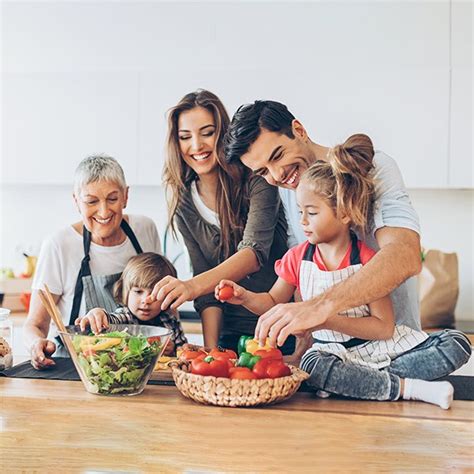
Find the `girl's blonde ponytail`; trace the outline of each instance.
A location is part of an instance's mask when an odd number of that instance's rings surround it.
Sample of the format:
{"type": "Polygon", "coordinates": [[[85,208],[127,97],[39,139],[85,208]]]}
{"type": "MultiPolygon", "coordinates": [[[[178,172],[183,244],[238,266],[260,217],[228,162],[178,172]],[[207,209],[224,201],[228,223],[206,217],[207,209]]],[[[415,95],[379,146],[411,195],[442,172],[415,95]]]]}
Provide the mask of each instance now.
{"type": "Polygon", "coordinates": [[[348,216],[353,224],[363,231],[367,230],[368,218],[371,214],[374,195],[374,184],[372,175],[374,151],[372,141],[366,134],[356,134],[351,136],[342,144],[336,146],[328,152],[328,161],[318,161],[307,170],[302,178],[310,182],[315,191],[327,199],[338,217],[348,216]]]}
{"type": "Polygon", "coordinates": [[[373,180],[371,174],[373,167],[374,148],[371,140],[367,135],[361,134],[356,134],[349,137],[343,144],[335,146],[329,153],[329,160],[336,182],[336,208],[338,214],[349,216],[354,224],[363,229],[366,227],[371,208],[374,189],[373,180]]]}

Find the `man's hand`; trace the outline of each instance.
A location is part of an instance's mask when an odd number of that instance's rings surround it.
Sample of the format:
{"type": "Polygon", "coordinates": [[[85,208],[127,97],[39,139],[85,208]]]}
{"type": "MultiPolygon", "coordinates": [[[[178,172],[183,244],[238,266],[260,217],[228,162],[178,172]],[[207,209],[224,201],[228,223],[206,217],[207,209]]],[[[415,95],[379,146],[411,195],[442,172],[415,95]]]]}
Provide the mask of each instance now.
{"type": "Polygon", "coordinates": [[[274,307],[261,316],[258,321],[255,332],[255,337],[263,346],[267,336],[269,339],[270,345],[282,347],[289,335],[302,336],[307,332],[323,325],[334,313],[329,303],[321,296],[309,301],[295,303],[279,304],[274,307]]]}
{"type": "Polygon", "coordinates": [[[49,358],[56,350],[56,346],[53,342],[48,340],[44,338],[38,338],[32,345],[30,349],[31,363],[34,368],[38,370],[44,369],[55,365],[55,362],[49,358]]]}

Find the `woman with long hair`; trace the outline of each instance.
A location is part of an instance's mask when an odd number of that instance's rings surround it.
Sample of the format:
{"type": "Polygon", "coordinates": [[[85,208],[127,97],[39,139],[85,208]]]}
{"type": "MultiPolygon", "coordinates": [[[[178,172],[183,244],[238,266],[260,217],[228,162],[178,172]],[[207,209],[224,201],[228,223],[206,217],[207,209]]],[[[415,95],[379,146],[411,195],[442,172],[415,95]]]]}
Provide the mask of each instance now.
{"type": "MultiPolygon", "coordinates": [[[[243,307],[219,302],[213,296],[214,287],[222,279],[232,279],[255,291],[269,291],[276,278],[273,267],[275,262],[287,251],[287,226],[277,188],[270,186],[259,176],[250,176],[248,170],[239,163],[227,164],[224,159],[223,138],[229,124],[229,117],[222,103],[217,96],[207,90],[199,90],[185,95],[170,111],[168,121],[167,155],[164,170],[164,182],[166,186],[169,214],[169,224],[173,232],[179,231],[182,235],[190,256],[194,277],[184,282],[168,275],[156,285],[149,298],[162,302],[162,309],[179,307],[185,301],[194,301],[195,308],[202,318],[204,343],[207,347],[222,346],[234,349],[241,334],[253,334],[258,317],[243,307]]],[[[286,353],[291,353],[294,346],[292,339],[284,349],[286,353]]]]}

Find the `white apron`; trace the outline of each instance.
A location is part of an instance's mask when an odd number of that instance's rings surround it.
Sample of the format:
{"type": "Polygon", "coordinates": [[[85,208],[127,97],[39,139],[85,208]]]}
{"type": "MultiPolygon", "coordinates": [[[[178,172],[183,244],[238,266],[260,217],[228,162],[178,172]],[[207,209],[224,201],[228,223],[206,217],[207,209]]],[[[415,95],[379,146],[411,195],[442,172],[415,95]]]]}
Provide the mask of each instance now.
{"type": "MultiPolygon", "coordinates": [[[[381,369],[390,365],[391,360],[415,347],[427,339],[428,335],[421,331],[417,331],[405,325],[396,325],[393,337],[388,340],[365,340],[352,337],[342,333],[331,330],[324,330],[314,331],[312,334],[315,341],[310,351],[316,350],[333,354],[345,361],[376,369],[381,369]]],[[[320,270],[314,260],[315,245],[309,245],[301,263],[299,279],[300,283],[300,290],[303,301],[309,300],[319,295],[332,286],[344,280],[352,275],[362,267],[360,260],[357,237],[351,233],[352,246],[350,260],[350,266],[340,270],[332,271],[326,271],[320,270]]],[[[340,313],[341,315],[354,318],[366,317],[370,314],[368,305],[363,305],[340,313]]]]}

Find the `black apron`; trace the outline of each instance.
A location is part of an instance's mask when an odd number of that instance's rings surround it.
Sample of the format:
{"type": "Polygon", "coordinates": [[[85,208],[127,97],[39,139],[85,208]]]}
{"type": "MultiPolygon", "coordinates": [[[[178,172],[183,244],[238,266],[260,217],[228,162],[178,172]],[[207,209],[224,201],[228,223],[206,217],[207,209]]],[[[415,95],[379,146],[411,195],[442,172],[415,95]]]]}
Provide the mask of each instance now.
{"type": "MultiPolygon", "coordinates": [[[[83,226],[83,239],[84,255],[76,282],[72,307],[70,315],[69,324],[73,325],[75,320],[79,314],[83,293],[85,301],[86,312],[96,307],[103,308],[108,312],[112,312],[116,309],[117,304],[112,295],[112,288],[114,284],[120,277],[121,273],[109,275],[92,276],[90,269],[90,255],[91,233],[83,226]]],[[[120,226],[130,240],[137,254],[143,253],[142,249],[136,237],[128,223],[123,219],[120,226]]]]}

